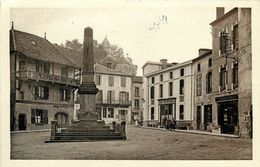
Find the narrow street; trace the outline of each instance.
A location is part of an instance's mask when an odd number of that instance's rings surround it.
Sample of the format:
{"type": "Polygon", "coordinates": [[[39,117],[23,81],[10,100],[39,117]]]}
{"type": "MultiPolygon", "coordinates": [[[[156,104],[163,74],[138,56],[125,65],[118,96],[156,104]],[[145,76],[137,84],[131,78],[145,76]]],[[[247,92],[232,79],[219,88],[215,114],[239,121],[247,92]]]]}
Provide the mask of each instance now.
{"type": "Polygon", "coordinates": [[[71,143],[45,143],[43,142],[49,138],[50,132],[18,133],[11,134],[11,159],[72,159],[95,160],[121,160],[119,159],[128,160],[234,160],[243,159],[248,160],[252,159],[252,140],[245,140],[234,138],[228,138],[205,135],[189,134],[170,131],[165,131],[140,128],[133,126],[127,126],[127,141],[107,141],[71,143]]]}

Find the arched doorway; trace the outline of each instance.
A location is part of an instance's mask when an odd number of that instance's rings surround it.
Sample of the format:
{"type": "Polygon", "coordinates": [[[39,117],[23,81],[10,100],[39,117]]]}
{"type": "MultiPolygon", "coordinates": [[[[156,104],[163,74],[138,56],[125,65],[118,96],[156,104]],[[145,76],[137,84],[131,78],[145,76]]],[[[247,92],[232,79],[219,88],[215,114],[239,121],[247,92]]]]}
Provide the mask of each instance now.
{"type": "Polygon", "coordinates": [[[66,113],[62,112],[59,112],[55,114],[55,119],[57,122],[59,127],[65,127],[63,126],[68,125],[68,115],[66,113]]]}

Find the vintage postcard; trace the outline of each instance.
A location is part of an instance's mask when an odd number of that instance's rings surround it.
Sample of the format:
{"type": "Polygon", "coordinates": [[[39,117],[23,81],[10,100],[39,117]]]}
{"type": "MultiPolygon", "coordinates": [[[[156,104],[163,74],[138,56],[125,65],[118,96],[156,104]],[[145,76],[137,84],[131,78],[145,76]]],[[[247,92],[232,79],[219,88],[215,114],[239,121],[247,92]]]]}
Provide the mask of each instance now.
{"type": "Polygon", "coordinates": [[[259,1],[214,1],[210,2],[204,1],[99,1],[95,2],[71,1],[58,1],[34,1],[2,1],[1,6],[1,138],[1,166],[65,166],[90,164],[94,166],[167,166],[171,165],[182,166],[257,166],[257,134],[254,130],[258,124],[257,117],[257,93],[259,82],[256,76],[258,67],[256,30],[259,26],[256,21],[259,14],[259,1]]]}

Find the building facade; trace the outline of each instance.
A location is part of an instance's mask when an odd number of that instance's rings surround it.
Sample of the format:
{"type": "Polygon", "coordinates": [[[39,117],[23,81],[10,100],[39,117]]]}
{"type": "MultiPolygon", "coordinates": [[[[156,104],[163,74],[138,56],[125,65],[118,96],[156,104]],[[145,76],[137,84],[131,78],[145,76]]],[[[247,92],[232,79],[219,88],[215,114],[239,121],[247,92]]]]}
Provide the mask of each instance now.
{"type": "Polygon", "coordinates": [[[214,97],[213,110],[213,128],[218,129],[219,127],[220,133],[235,134],[244,137],[250,137],[252,130],[252,63],[251,40],[251,8],[235,8],[224,14],[224,8],[217,8],[217,19],[211,23],[212,29],[212,54],[213,64],[212,68],[213,80],[214,80],[212,90],[214,92],[213,99],[214,97]]]}
{"type": "Polygon", "coordinates": [[[13,27],[10,31],[10,52],[11,90],[10,94],[11,106],[11,121],[10,119],[11,126],[11,130],[29,130],[50,128],[52,120],[57,120],[60,125],[69,125],[73,117],[73,91],[79,86],[80,82],[78,74],[79,74],[79,67],[67,59],[65,55],[58,51],[54,47],[47,39],[31,34],[15,30],[13,27]]]}
{"type": "Polygon", "coordinates": [[[193,59],[193,79],[194,83],[193,90],[193,114],[194,118],[193,125],[193,129],[198,130],[211,131],[212,117],[212,102],[213,104],[212,87],[213,80],[212,77],[212,50],[210,49],[199,49],[199,55],[197,58],[193,59]]]}
{"type": "Polygon", "coordinates": [[[191,128],[191,124],[193,119],[192,110],[193,105],[192,104],[192,61],[190,61],[178,64],[176,63],[167,63],[167,59],[162,59],[160,63],[154,63],[148,62],[143,66],[144,78],[144,110],[143,112],[144,118],[143,122],[144,126],[157,126],[159,125],[164,126],[167,120],[177,120],[177,128],[191,128]]]}
{"type": "MultiPolygon", "coordinates": [[[[95,84],[99,90],[96,96],[96,102],[97,108],[96,108],[99,113],[99,119],[104,120],[106,124],[111,124],[113,121],[118,123],[125,120],[127,124],[131,124],[131,112],[132,106],[131,100],[132,76],[110,68],[103,66],[99,64],[95,64],[95,84]]],[[[80,96],[76,92],[75,105],[75,110],[74,108],[75,116],[73,117],[77,118],[77,114],[80,108],[79,100],[80,96]]]]}
{"type": "Polygon", "coordinates": [[[139,76],[133,76],[132,79],[132,89],[131,87],[132,95],[132,124],[139,125],[142,123],[143,117],[143,108],[142,104],[143,98],[143,88],[142,86],[143,82],[143,78],[139,76]]]}

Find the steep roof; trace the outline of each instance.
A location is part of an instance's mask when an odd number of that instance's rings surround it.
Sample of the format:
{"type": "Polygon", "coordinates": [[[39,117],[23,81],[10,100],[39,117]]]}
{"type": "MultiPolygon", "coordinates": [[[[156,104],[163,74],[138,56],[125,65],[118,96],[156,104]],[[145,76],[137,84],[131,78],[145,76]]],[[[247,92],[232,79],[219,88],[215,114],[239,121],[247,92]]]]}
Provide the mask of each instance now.
{"type": "Polygon", "coordinates": [[[110,44],[107,38],[107,37],[106,35],[102,43],[100,44],[105,48],[109,48],[110,46],[110,44]]]}
{"type": "Polygon", "coordinates": [[[20,53],[26,56],[31,58],[48,62],[52,62],[65,65],[76,67],[78,67],[68,59],[58,50],[54,47],[54,45],[50,43],[47,39],[31,34],[24,32],[12,29],[10,30],[11,48],[10,46],[11,51],[15,51],[20,53]]]}
{"type": "Polygon", "coordinates": [[[54,44],[54,47],[58,50],[68,59],[79,68],[82,68],[83,66],[83,53],[82,49],[81,51],[74,50],[76,49],[71,49],[67,48],[57,45],[54,44]]]}
{"type": "Polygon", "coordinates": [[[96,64],[95,67],[95,72],[98,73],[106,74],[115,75],[128,76],[132,76],[129,74],[127,74],[117,70],[108,68],[102,65],[98,64],[96,64]]]}

